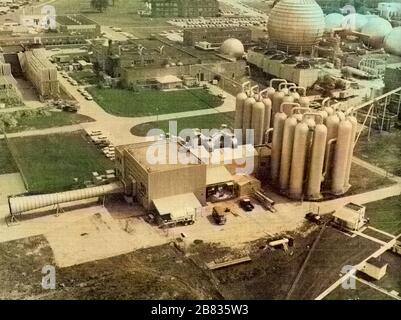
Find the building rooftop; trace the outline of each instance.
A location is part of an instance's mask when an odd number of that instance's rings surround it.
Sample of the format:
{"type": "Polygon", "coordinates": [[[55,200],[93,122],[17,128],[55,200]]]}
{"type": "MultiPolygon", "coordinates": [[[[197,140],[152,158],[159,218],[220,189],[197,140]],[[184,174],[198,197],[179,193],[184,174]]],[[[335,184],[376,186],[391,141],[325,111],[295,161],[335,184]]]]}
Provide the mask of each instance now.
{"type": "Polygon", "coordinates": [[[119,150],[123,149],[145,169],[149,173],[175,170],[195,166],[203,165],[200,159],[177,143],[166,140],[161,140],[159,141],[153,141],[118,147],[119,150]]]}

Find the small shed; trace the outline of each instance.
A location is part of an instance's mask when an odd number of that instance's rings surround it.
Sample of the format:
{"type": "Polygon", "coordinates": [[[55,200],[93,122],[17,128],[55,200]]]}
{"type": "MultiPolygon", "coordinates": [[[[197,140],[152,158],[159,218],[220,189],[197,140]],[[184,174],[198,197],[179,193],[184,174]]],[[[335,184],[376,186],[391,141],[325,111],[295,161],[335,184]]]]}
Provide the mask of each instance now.
{"type": "Polygon", "coordinates": [[[353,231],[357,231],[361,229],[366,223],[365,212],[366,211],[365,207],[354,203],[349,203],[339,210],[333,214],[334,222],[340,228],[349,230],[353,231]]]}
{"type": "Polygon", "coordinates": [[[383,278],[386,274],[388,264],[384,262],[377,258],[370,258],[365,264],[362,270],[361,271],[370,277],[376,280],[379,280],[383,278]]]}
{"type": "Polygon", "coordinates": [[[183,86],[183,81],[179,78],[177,76],[171,75],[167,75],[165,76],[158,77],[157,76],[156,81],[160,90],[166,90],[170,89],[179,88],[183,86]]]}

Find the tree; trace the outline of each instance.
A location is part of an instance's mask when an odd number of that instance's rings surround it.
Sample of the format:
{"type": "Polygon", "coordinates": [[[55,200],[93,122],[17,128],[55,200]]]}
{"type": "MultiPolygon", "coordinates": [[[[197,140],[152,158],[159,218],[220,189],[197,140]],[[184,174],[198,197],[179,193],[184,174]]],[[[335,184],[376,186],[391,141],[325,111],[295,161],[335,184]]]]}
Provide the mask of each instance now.
{"type": "Polygon", "coordinates": [[[109,5],[109,0],[91,0],[91,7],[99,11],[99,12],[103,12],[109,5]]]}

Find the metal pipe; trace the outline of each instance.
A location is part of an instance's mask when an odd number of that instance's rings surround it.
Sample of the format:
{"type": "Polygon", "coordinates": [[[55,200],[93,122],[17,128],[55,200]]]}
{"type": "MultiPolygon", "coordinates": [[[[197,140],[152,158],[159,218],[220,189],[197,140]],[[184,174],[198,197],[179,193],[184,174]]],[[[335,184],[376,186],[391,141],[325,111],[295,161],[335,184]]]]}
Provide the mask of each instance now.
{"type": "Polygon", "coordinates": [[[265,143],[267,147],[268,145],[269,140],[270,136],[270,133],[274,131],[274,128],[271,128],[265,131],[265,143]]]}
{"type": "MultiPolygon", "coordinates": [[[[311,112],[307,112],[309,113],[306,113],[303,115],[304,117],[313,116],[320,118],[320,122],[317,124],[323,124],[324,120],[323,115],[318,113],[311,112]]],[[[316,122],[316,117],[315,120],[316,122]]]]}
{"type": "Polygon", "coordinates": [[[284,79],[274,78],[270,80],[270,87],[273,87],[273,83],[278,82],[283,82],[287,83],[287,80],[284,79]]]}
{"type": "Polygon", "coordinates": [[[291,117],[295,112],[296,111],[300,111],[304,110],[307,111],[311,111],[311,110],[310,108],[302,107],[296,107],[292,109],[291,112],[291,117]]]}

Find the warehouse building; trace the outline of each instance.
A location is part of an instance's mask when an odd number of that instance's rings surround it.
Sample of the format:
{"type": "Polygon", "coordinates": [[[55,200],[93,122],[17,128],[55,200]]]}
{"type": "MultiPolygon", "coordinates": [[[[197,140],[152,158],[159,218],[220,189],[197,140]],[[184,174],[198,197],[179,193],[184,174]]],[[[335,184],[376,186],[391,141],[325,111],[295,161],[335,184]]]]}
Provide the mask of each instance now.
{"type": "Polygon", "coordinates": [[[56,17],[57,29],[59,32],[72,35],[81,35],[88,39],[96,38],[101,35],[101,28],[99,24],[85,16],[81,15],[73,14],[75,15],[62,15],[56,17]]]}
{"type": "MultiPolygon", "coordinates": [[[[116,174],[125,186],[127,196],[132,198],[148,210],[153,210],[156,199],[159,203],[165,203],[164,199],[173,197],[196,198],[203,206],[208,202],[214,202],[231,199],[242,193],[239,187],[246,184],[237,184],[238,177],[235,165],[243,166],[245,162],[257,163],[258,153],[251,145],[238,146],[233,152],[226,152],[231,149],[218,149],[211,153],[202,148],[189,148],[179,143],[168,140],[161,140],[154,142],[145,142],[116,148],[116,174]],[[217,160],[211,163],[210,158],[217,160]]],[[[256,171],[258,166],[254,165],[251,173],[256,171]]]]}
{"type": "Polygon", "coordinates": [[[150,0],[151,8],[151,15],[154,17],[216,17],[219,12],[219,5],[217,0],[150,0]]]}
{"type": "Polygon", "coordinates": [[[18,53],[19,61],[22,69],[28,80],[34,85],[42,99],[46,99],[57,98],[59,95],[59,82],[57,76],[57,71],[56,66],[49,62],[44,49],[32,49],[34,50],[18,53]]]}
{"type": "Polygon", "coordinates": [[[242,27],[234,27],[230,28],[189,28],[184,30],[184,45],[190,46],[194,46],[201,42],[207,42],[214,46],[220,46],[224,41],[228,39],[233,38],[240,40],[244,45],[250,44],[252,40],[252,32],[250,29],[242,27]]]}

